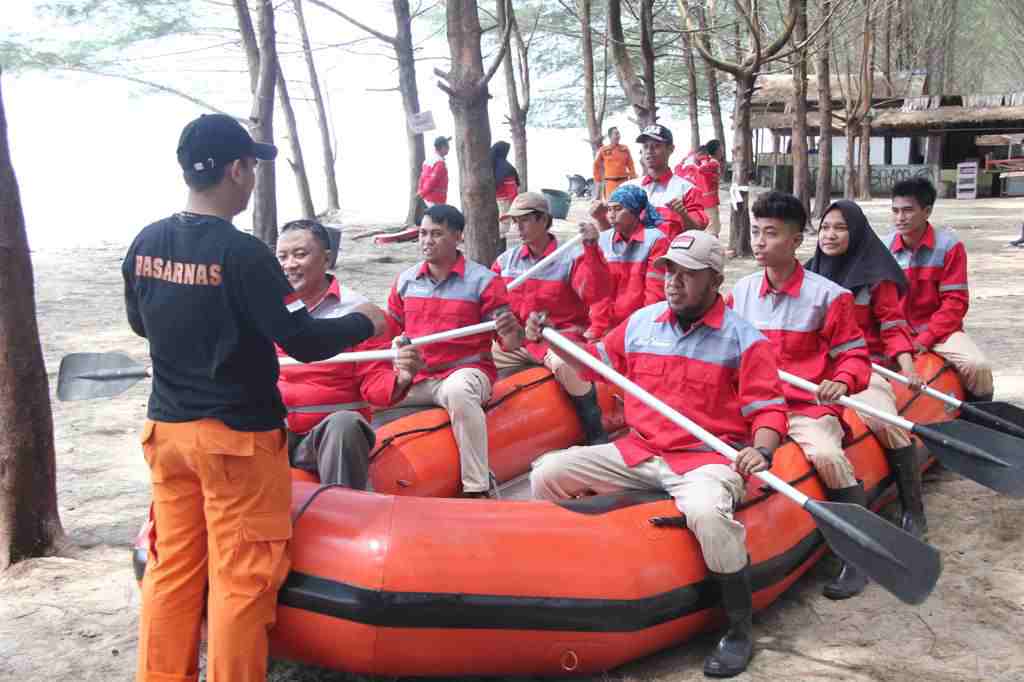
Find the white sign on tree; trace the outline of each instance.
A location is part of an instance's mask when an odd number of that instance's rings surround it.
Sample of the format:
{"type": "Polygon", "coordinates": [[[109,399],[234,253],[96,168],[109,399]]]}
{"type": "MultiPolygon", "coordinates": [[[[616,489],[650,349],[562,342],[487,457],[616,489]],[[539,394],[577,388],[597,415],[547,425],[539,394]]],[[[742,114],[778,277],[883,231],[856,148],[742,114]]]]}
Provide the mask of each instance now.
{"type": "Polygon", "coordinates": [[[408,125],[411,131],[416,134],[421,134],[428,131],[434,130],[436,127],[433,116],[431,111],[426,111],[408,115],[408,125]]]}

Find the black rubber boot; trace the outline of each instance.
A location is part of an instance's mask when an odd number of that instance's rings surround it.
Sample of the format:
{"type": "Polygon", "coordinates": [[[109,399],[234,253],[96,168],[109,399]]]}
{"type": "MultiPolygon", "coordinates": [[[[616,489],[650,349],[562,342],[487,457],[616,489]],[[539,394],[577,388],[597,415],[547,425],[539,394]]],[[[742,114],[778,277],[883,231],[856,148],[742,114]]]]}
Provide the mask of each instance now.
{"type": "Polygon", "coordinates": [[[589,445],[605,444],[611,442],[603,427],[601,410],[597,400],[596,387],[592,385],[590,391],[584,396],[570,396],[583,427],[585,443],[589,445]]]}
{"type": "MultiPolygon", "coordinates": [[[[867,577],[859,570],[850,564],[843,561],[842,567],[838,575],[824,587],[823,592],[824,596],[830,599],[837,600],[848,599],[861,593],[865,588],[868,582],[867,577]]],[[[862,484],[858,483],[857,485],[839,489],[828,489],[828,497],[830,501],[855,504],[866,507],[866,494],[862,484]]]]}
{"type": "Polygon", "coordinates": [[[722,605],[727,617],[728,629],[704,663],[704,674],[708,677],[720,678],[733,677],[745,671],[752,657],[753,650],[752,629],[752,595],[750,579],[750,569],[749,564],[736,573],[724,574],[709,572],[718,585],[721,593],[722,605]]]}
{"type": "Polygon", "coordinates": [[[917,447],[913,444],[903,448],[886,450],[886,454],[894,473],[901,506],[901,514],[900,525],[906,531],[919,538],[923,538],[927,531],[927,520],[924,512],[922,492],[922,478],[917,453],[917,447]]]}

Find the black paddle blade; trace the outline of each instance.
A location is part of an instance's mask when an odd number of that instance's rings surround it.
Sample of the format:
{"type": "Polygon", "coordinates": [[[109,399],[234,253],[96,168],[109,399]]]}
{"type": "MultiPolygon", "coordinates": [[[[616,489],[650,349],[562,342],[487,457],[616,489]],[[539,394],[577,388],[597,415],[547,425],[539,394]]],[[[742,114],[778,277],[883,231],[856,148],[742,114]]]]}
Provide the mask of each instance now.
{"type": "Polygon", "coordinates": [[[915,426],[913,431],[928,443],[929,450],[946,468],[1002,494],[1017,498],[1024,497],[1024,440],[971,423],[960,420],[915,426]]]}
{"type": "Polygon", "coordinates": [[[1024,438],[1024,409],[1010,403],[1002,402],[980,402],[968,403],[964,402],[960,409],[960,417],[964,420],[1006,433],[1019,438],[1024,438]]]}
{"type": "Polygon", "coordinates": [[[111,397],[120,394],[148,375],[145,367],[140,365],[133,359],[122,353],[74,353],[64,357],[61,362],[58,379],[57,396],[60,401],[69,401],[111,397]]]}
{"type": "Polygon", "coordinates": [[[941,556],[935,548],[886,521],[866,508],[853,504],[810,500],[804,506],[814,519],[828,544],[835,554],[862,571],[871,579],[906,603],[921,604],[932,591],[942,570],[941,556]]]}

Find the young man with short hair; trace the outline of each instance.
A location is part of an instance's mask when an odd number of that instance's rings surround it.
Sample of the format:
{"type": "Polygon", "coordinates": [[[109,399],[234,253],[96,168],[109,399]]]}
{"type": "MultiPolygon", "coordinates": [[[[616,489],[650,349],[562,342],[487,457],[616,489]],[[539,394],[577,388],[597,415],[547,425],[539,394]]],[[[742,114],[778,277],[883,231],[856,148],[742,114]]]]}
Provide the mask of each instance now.
{"type": "Polygon", "coordinates": [[[916,352],[933,351],[952,363],[963,380],[970,401],[987,401],[993,398],[993,380],[991,364],[969,335],[964,331],[963,322],[969,306],[969,293],[967,271],[967,255],[963,244],[952,230],[934,227],[929,221],[937,195],[933,184],[925,178],[912,178],[897,183],[892,190],[892,210],[896,231],[882,239],[903,269],[909,283],[909,291],[903,303],[906,318],[911,327],[912,339],[916,352]]]}
{"type": "MultiPolygon", "coordinates": [[[[572,448],[547,454],[536,462],[530,478],[533,497],[557,501],[591,493],[605,494],[626,490],[663,490],[670,494],[698,541],[712,579],[719,589],[729,629],[703,665],[706,676],[731,677],[744,671],[752,655],[752,596],[745,530],[732,514],[746,492],[743,477],[768,468],[774,451],[787,427],[786,410],[771,344],[757,330],[725,305],[718,291],[723,281],[724,256],[721,244],[714,236],[700,230],[678,236],[658,264],[668,271],[664,284],[665,300],[636,311],[598,343],[584,346],[588,352],[718,437],[741,448],[734,464],[627,392],[625,399],[625,417],[630,433],[612,444],[572,448]]],[[[544,317],[534,312],[527,321],[527,338],[540,338],[544,317]]],[[[587,377],[598,376],[559,349],[552,348],[587,377]]]]}
{"type": "Polygon", "coordinates": [[[595,157],[593,167],[593,176],[595,184],[599,189],[598,199],[607,199],[622,183],[637,177],[630,151],[627,146],[620,144],[621,135],[617,127],[612,127],[608,129],[609,144],[601,147],[595,157]]]}
{"type": "MultiPolygon", "coordinates": [[[[507,292],[501,278],[489,269],[465,258],[458,249],[465,223],[462,213],[450,205],[440,204],[427,208],[419,232],[419,244],[425,260],[399,274],[388,297],[388,312],[404,335],[415,338],[492,320],[496,322],[496,336],[501,348],[507,351],[517,350],[522,342],[522,329],[509,307],[507,292]]],[[[486,415],[482,407],[489,399],[497,373],[491,353],[492,334],[487,333],[424,346],[421,352],[425,366],[414,378],[405,398],[399,405],[438,405],[448,411],[460,457],[463,493],[468,497],[486,497],[490,488],[486,415]]]]}
{"type": "Polygon", "coordinates": [[[643,146],[643,159],[647,174],[643,177],[626,183],[641,188],[648,196],[650,203],[662,218],[661,228],[670,241],[682,231],[694,229],[704,229],[708,224],[708,219],[704,211],[704,194],[698,186],[674,173],[670,165],[670,158],[674,150],[672,131],[665,126],[654,124],[644,128],[636,141],[643,146]]]}
{"type": "MultiPolygon", "coordinates": [[[[779,368],[820,385],[816,396],[784,383],[783,387],[789,407],[789,436],[801,447],[826,487],[829,499],[866,506],[866,496],[843,449],[844,428],[841,419],[842,407],[834,402],[842,396],[859,393],[868,387],[871,371],[866,341],[856,319],[853,294],[820,274],[805,270],[796,257],[807,219],[802,203],[793,195],[772,191],[759,197],[752,206],[751,241],[755,259],[764,269],[738,280],[728,300],[735,311],[761,331],[776,346],[779,368]]],[[[845,563],[838,577],[825,586],[825,596],[834,599],[847,599],[861,592],[868,581],[859,570],[845,563]]]]}
{"type": "Polygon", "coordinates": [[[426,203],[427,207],[446,203],[449,178],[445,158],[449,152],[449,145],[450,137],[440,136],[434,139],[434,157],[430,160],[423,163],[416,194],[426,203]]]}
{"type": "Polygon", "coordinates": [[[199,649],[204,615],[209,633],[207,676],[215,681],[263,682],[266,677],[269,631],[276,619],[277,593],[289,570],[291,491],[284,423],[285,409],[276,385],[279,367],[274,342],[301,361],[325,359],[386,330],[384,314],[367,303],[336,319],[313,320],[264,242],[235,229],[230,220],[246,209],[254,186],[256,163],[273,161],[278,151],[272,145],[256,143],[232,116],[204,115],[184,126],[176,152],[189,192],[185,211],[147,226],[134,240],[122,265],[127,318],[134,332],[148,339],[154,377],[141,444],[151,473],[153,535],[143,582],[136,680],[146,682],[197,680],[199,649]]]}
{"type": "MultiPolygon", "coordinates": [[[[581,340],[589,324],[588,309],[608,298],[609,270],[598,244],[599,233],[594,224],[581,225],[582,244],[571,248],[508,293],[513,312],[523,320],[531,310],[545,311],[552,326],[575,340],[581,340]]],[[[583,426],[585,442],[592,444],[609,441],[604,429],[595,386],[592,382],[582,380],[576,371],[548,348],[545,342],[526,344],[517,350],[505,351],[496,343],[492,350],[497,369],[520,369],[541,365],[546,366],[569,395],[583,426]]],[[[517,196],[501,219],[509,219],[515,224],[522,246],[512,247],[500,255],[491,268],[507,285],[558,248],[557,240],[550,232],[552,217],[547,199],[540,193],[526,192],[517,196]]]]}

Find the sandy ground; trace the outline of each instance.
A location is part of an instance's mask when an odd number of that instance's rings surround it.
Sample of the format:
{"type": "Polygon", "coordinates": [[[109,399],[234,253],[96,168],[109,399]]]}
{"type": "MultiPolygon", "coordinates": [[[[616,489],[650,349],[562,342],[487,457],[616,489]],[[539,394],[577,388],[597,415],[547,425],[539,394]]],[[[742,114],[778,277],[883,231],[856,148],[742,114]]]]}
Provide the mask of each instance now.
{"type": "MultiPolygon", "coordinates": [[[[1024,623],[1023,503],[1011,501],[945,471],[925,479],[932,543],[942,550],[946,569],[933,595],[922,607],[908,607],[873,585],[859,599],[839,604],[820,597],[821,586],[836,567],[827,559],[754,620],[758,652],[744,680],[1024,680],[1024,651],[1020,646],[1024,623]]],[[[61,512],[70,543],[63,555],[23,562],[0,577],[0,679],[126,682],[134,677],[138,599],[127,552],[148,503],[148,476],[136,438],[144,416],[148,387],[144,381],[117,398],[91,402],[53,403],[61,512]]],[[[1022,325],[1015,312],[1024,307],[1024,251],[1004,247],[1008,240],[1019,235],[1024,200],[944,201],[938,205],[937,221],[957,228],[970,253],[973,300],[968,327],[996,365],[997,398],[1024,402],[1024,360],[1019,351],[1022,325]]],[[[147,345],[131,333],[123,317],[119,266],[125,244],[79,251],[34,252],[39,320],[52,389],[62,355],[78,351],[123,351],[145,362],[147,345]]],[[[371,226],[351,226],[345,233],[339,271],[345,282],[382,303],[394,274],[417,257],[415,244],[375,247],[370,240],[352,241],[371,226]]],[[[702,678],[699,665],[714,640],[708,636],[592,679],[671,682],[702,678]]],[[[352,676],[277,662],[269,679],[281,682],[352,680],[352,676]]],[[[874,200],[866,206],[876,225],[885,226],[888,200],[874,200]]],[[[730,281],[754,268],[752,262],[734,261],[729,265],[730,281]]],[[[582,204],[573,205],[574,216],[583,212],[582,204]]]]}

